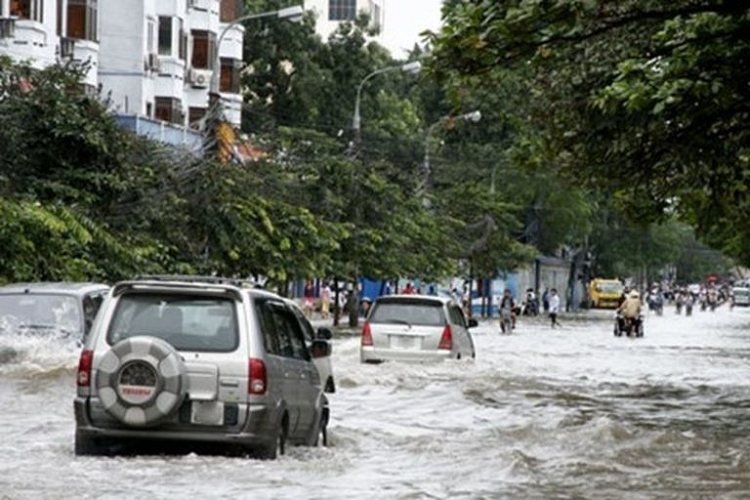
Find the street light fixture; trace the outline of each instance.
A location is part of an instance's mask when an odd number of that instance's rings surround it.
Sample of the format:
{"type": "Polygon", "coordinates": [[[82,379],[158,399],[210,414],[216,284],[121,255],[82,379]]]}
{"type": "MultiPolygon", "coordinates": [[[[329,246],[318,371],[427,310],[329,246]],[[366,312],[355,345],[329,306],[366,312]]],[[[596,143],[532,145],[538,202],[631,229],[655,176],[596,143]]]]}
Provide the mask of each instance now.
{"type": "Polygon", "coordinates": [[[355,140],[357,145],[359,144],[361,137],[361,120],[360,107],[361,95],[365,84],[372,78],[378,75],[395,71],[400,71],[411,74],[416,74],[420,72],[422,68],[421,62],[417,61],[413,61],[404,64],[387,67],[372,72],[365,77],[358,86],[355,104],[355,109],[352,124],[352,128],[355,134],[355,140]]]}
{"type": "Polygon", "coordinates": [[[241,16],[225,26],[218,39],[215,50],[215,55],[214,64],[210,87],[210,93],[218,96],[219,92],[220,56],[220,49],[223,39],[232,28],[245,21],[262,18],[273,17],[280,19],[284,19],[295,22],[300,21],[304,16],[304,7],[301,5],[295,5],[278,10],[241,16]]]}
{"type": "Polygon", "coordinates": [[[481,111],[476,110],[471,112],[459,115],[458,116],[448,115],[441,118],[430,126],[427,131],[425,138],[425,150],[423,166],[424,170],[424,185],[426,190],[429,175],[431,170],[430,157],[430,150],[429,148],[432,135],[436,128],[448,122],[458,121],[458,120],[475,123],[479,122],[482,118],[481,111]]]}

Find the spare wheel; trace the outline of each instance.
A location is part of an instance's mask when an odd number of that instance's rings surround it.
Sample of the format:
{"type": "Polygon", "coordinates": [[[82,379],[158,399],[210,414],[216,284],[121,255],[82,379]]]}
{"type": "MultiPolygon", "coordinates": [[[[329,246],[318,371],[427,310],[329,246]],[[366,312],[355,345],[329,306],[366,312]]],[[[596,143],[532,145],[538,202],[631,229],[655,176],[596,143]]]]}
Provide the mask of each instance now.
{"type": "Polygon", "coordinates": [[[187,389],[187,376],[185,366],[178,352],[168,343],[158,338],[146,336],[139,336],[123,340],[114,345],[104,356],[99,364],[96,377],[96,385],[101,403],[109,414],[127,425],[134,426],[144,426],[155,425],[176,411],[184,400],[187,389]]]}

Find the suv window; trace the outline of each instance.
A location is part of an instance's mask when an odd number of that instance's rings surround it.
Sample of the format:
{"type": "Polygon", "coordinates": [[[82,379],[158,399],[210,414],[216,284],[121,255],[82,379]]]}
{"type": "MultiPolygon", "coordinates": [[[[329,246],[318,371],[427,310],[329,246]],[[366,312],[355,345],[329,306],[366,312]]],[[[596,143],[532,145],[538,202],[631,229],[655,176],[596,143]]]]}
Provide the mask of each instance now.
{"type": "Polygon", "coordinates": [[[383,324],[392,323],[399,323],[412,325],[431,326],[441,326],[445,324],[445,317],[442,304],[436,302],[414,301],[406,301],[400,302],[388,301],[386,302],[377,302],[373,311],[368,320],[371,323],[379,323],[383,324]]]}
{"type": "Polygon", "coordinates": [[[239,346],[239,337],[235,302],[228,298],[209,296],[157,293],[124,294],[119,301],[106,340],[111,344],[137,335],[148,335],[162,339],[174,346],[177,350],[207,352],[232,352],[239,346]]]}
{"type": "Polygon", "coordinates": [[[272,311],[269,306],[268,302],[264,301],[256,301],[255,307],[261,329],[263,334],[266,352],[273,355],[282,355],[281,347],[272,311]]]}
{"type": "Polygon", "coordinates": [[[290,306],[295,316],[298,321],[303,333],[306,342],[312,343],[315,339],[316,335],[314,329],[307,319],[300,310],[294,307],[290,306]]]}
{"type": "Polygon", "coordinates": [[[287,350],[282,354],[288,357],[303,360],[308,360],[310,359],[299,323],[292,312],[286,307],[282,305],[272,304],[272,310],[276,326],[281,342],[286,342],[287,346],[287,350]]]}

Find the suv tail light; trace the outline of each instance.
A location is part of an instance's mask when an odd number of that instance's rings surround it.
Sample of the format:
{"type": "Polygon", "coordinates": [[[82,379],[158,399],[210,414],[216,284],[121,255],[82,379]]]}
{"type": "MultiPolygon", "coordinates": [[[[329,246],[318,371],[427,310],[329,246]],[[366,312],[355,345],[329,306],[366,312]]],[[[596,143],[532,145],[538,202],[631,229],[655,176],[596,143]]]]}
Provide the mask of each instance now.
{"type": "Polygon", "coordinates": [[[361,341],[361,346],[374,346],[373,341],[372,334],[369,322],[365,322],[363,327],[361,341]]]}
{"type": "Polygon", "coordinates": [[[93,350],[83,350],[80,355],[77,376],[77,386],[80,387],[86,388],[90,387],[91,381],[91,376],[93,357],[93,350]]]}
{"type": "Polygon", "coordinates": [[[451,328],[449,324],[446,325],[444,330],[439,344],[438,349],[443,350],[452,350],[453,345],[452,334],[451,328]]]}
{"type": "Polygon", "coordinates": [[[261,359],[250,358],[249,363],[249,380],[248,393],[251,395],[265,395],[267,388],[267,376],[265,364],[261,359]]]}

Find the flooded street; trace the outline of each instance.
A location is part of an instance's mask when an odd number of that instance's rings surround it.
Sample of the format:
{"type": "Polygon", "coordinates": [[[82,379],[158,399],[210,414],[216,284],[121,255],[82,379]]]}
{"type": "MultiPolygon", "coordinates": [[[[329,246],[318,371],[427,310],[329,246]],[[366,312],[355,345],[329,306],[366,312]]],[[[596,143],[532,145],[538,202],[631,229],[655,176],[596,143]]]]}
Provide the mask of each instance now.
{"type": "Polygon", "coordinates": [[[544,322],[521,322],[514,336],[499,336],[495,323],[474,329],[477,360],[431,365],[384,364],[360,365],[357,338],[337,339],[334,349],[334,367],[339,392],[331,396],[330,448],[293,448],[278,462],[195,455],[162,457],[84,458],[74,457],[72,404],[77,353],[73,346],[51,345],[35,340],[0,339],[0,350],[13,343],[16,351],[0,367],[0,499],[86,498],[358,498],[748,498],[750,486],[750,310],[729,311],[725,306],[714,313],[698,311],[692,319],[677,315],[668,307],[663,317],[648,316],[644,339],[614,338],[610,312],[594,312],[584,320],[561,319],[565,328],[553,331],[544,322]]]}

